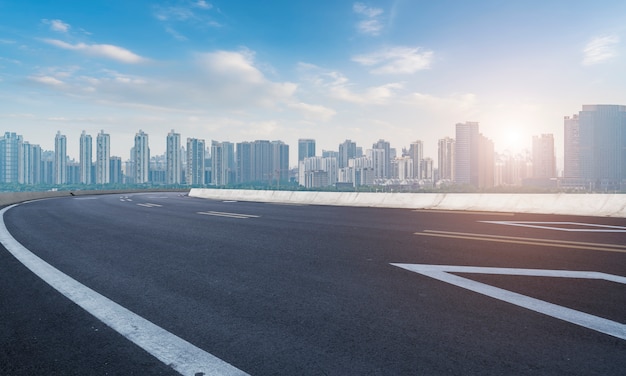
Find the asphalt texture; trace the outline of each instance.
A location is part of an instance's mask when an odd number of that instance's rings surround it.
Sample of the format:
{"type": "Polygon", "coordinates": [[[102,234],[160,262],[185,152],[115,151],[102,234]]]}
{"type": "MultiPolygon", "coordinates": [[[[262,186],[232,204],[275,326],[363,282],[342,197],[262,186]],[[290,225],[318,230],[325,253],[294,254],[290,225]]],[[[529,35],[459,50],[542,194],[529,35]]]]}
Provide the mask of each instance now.
{"type": "MultiPolygon", "coordinates": [[[[626,341],[522,308],[390,265],[400,263],[594,271],[626,276],[626,252],[618,247],[613,251],[431,236],[429,231],[491,235],[626,246],[626,232],[574,232],[486,223],[480,221],[541,221],[626,226],[626,219],[569,216],[439,213],[394,209],[283,205],[248,202],[226,202],[190,198],[175,192],[54,199],[25,203],[7,211],[4,219],[9,232],[29,250],[74,279],[189,342],[252,375],[622,375],[626,367],[626,341]],[[226,213],[251,215],[244,219],[226,213]]],[[[177,373],[60,295],[0,247],[0,375],[64,374],[69,375],[169,375],[177,373]]],[[[606,281],[470,274],[462,276],[626,324],[626,285],[606,281]]]]}

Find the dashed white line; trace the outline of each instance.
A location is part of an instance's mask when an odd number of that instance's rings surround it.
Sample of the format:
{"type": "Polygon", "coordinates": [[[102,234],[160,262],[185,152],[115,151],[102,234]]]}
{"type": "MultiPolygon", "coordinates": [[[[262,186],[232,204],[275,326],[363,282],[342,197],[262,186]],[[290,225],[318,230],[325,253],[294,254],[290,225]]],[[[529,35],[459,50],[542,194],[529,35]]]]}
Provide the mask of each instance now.
{"type": "Polygon", "coordinates": [[[150,208],[155,207],[162,207],[162,205],[150,203],[139,203],[136,205],[150,208]]]}
{"type": "Polygon", "coordinates": [[[622,226],[595,224],[571,222],[546,222],[524,221],[480,221],[478,222],[504,225],[524,227],[533,228],[572,232],[626,232],[626,227],[622,226]]]}
{"type": "Polygon", "coordinates": [[[468,273],[514,275],[572,278],[599,279],[626,284],[626,277],[619,276],[596,272],[524,269],[479,267],[438,265],[406,264],[393,263],[392,265],[433,278],[445,282],[497,299],[531,310],[625,340],[626,340],[626,325],[613,321],[523,295],[458,276],[450,273],[468,273]]]}
{"type": "Polygon", "coordinates": [[[241,370],[156,325],[85,286],[50,265],[32,253],[11,236],[6,227],[3,217],[5,212],[16,205],[5,208],[0,211],[0,241],[8,251],[30,270],[43,280],[62,294],[110,327],[164,363],[183,375],[248,375],[241,370]]]}

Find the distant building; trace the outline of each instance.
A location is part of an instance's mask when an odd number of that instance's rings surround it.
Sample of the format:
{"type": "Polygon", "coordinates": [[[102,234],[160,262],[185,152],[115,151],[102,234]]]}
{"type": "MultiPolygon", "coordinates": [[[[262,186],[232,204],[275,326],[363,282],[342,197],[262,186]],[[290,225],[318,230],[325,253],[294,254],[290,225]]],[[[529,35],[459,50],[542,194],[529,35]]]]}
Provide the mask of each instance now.
{"type": "Polygon", "coordinates": [[[187,154],[186,173],[186,182],[190,185],[205,185],[205,142],[203,139],[187,138],[187,143],[186,150],[187,154]]]}
{"type": "Polygon", "coordinates": [[[134,184],[144,184],[150,182],[149,176],[150,154],[148,135],[141,130],[135,135],[133,150],[131,154],[132,176],[134,184]]]}
{"type": "Polygon", "coordinates": [[[111,183],[110,146],[110,135],[105,133],[103,129],[96,137],[96,184],[107,184],[111,183]]]}
{"type": "Polygon", "coordinates": [[[445,137],[445,138],[438,140],[438,162],[439,180],[444,180],[455,181],[455,140],[449,137],[445,137]]]}
{"type": "Polygon", "coordinates": [[[236,180],[236,169],[234,144],[227,142],[221,142],[213,141],[211,147],[211,157],[212,167],[211,172],[212,180],[211,184],[218,186],[226,186],[235,182],[236,180]]]}
{"type": "Polygon", "coordinates": [[[58,131],[55,137],[55,143],[54,166],[54,184],[66,184],[68,181],[67,148],[67,143],[66,136],[62,135],[60,131],[58,131]]]}
{"type": "Polygon", "coordinates": [[[573,179],[580,179],[582,175],[580,164],[580,134],[579,119],[577,113],[571,117],[567,116],[564,117],[564,170],[563,174],[564,178],[573,179]]]}
{"type": "Polygon", "coordinates": [[[298,160],[299,162],[304,160],[304,158],[312,157],[316,155],[316,143],[314,139],[298,139],[298,160]]]}
{"type": "Polygon", "coordinates": [[[337,159],[334,157],[318,157],[310,157],[299,163],[299,183],[307,188],[318,188],[336,185],[338,176],[337,159]]]}
{"type": "Polygon", "coordinates": [[[19,166],[20,148],[23,142],[22,137],[12,132],[6,132],[4,137],[0,138],[0,183],[17,183],[19,174],[19,166]]]}
{"type": "Polygon", "coordinates": [[[181,184],[182,174],[181,145],[181,135],[173,130],[167,135],[166,142],[166,184],[171,185],[176,185],[181,184]]]}
{"type": "Polygon", "coordinates": [[[532,141],[532,156],[533,178],[537,178],[548,179],[557,177],[556,170],[556,157],[554,147],[554,138],[552,134],[543,134],[540,136],[533,136],[532,141]]]}
{"type": "Polygon", "coordinates": [[[122,171],[122,162],[121,157],[113,156],[109,159],[110,169],[110,184],[120,184],[124,183],[122,171]]]}
{"type": "Polygon", "coordinates": [[[80,153],[79,158],[80,180],[80,184],[92,184],[91,175],[93,159],[93,155],[92,148],[93,144],[91,135],[89,135],[83,130],[80,137],[80,153]]]}
{"type": "Polygon", "coordinates": [[[595,186],[596,189],[605,189],[609,190],[618,189],[626,184],[626,106],[620,105],[583,105],[583,109],[578,113],[579,127],[579,164],[581,177],[595,186]]]}
{"type": "Polygon", "coordinates": [[[384,178],[388,179],[392,177],[392,169],[391,162],[395,155],[392,155],[392,151],[389,142],[381,139],[372,145],[372,150],[384,150],[382,155],[377,152],[376,158],[382,158],[382,169],[378,168],[377,169],[378,161],[375,162],[374,167],[375,171],[380,172],[382,176],[376,178],[384,178]]]}
{"type": "Polygon", "coordinates": [[[338,168],[343,168],[348,166],[348,161],[356,157],[357,155],[357,148],[356,143],[350,140],[345,140],[343,143],[339,144],[337,161],[338,165],[338,168]]]}
{"type": "Polygon", "coordinates": [[[409,156],[412,160],[413,170],[411,178],[419,179],[423,179],[423,175],[422,164],[424,149],[423,142],[420,140],[416,140],[410,144],[409,151],[409,156]]]}
{"type": "Polygon", "coordinates": [[[494,146],[493,142],[479,133],[479,123],[476,122],[456,123],[456,132],[454,158],[454,165],[455,183],[463,185],[469,185],[479,188],[486,188],[493,187],[494,183],[494,167],[495,161],[494,146]]]}

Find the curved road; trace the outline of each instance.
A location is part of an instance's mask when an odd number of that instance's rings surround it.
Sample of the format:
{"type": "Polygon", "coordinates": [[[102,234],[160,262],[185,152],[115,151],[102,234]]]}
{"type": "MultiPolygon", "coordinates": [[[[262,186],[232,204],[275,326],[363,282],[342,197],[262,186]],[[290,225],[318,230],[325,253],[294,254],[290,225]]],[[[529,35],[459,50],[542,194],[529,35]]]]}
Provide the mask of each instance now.
{"type": "MultiPolygon", "coordinates": [[[[485,213],[440,213],[413,210],[284,205],[195,199],[175,193],[89,196],[29,202],[7,210],[3,219],[11,236],[54,268],[133,313],[239,371],[253,375],[400,375],[537,374],[622,375],[626,366],[626,284],[626,219],[485,213]],[[548,302],[547,313],[524,307],[526,296],[534,304],[548,302]],[[558,318],[562,314],[586,319],[590,326],[558,318]],[[535,270],[559,270],[560,276],[547,276],[535,270]],[[604,273],[578,276],[579,270],[604,273]],[[444,270],[430,270],[426,265],[444,266],[444,270]],[[486,296],[495,291],[510,298],[486,296]]],[[[170,367],[59,293],[25,267],[8,250],[0,249],[0,374],[120,374],[179,374],[170,367]]]]}

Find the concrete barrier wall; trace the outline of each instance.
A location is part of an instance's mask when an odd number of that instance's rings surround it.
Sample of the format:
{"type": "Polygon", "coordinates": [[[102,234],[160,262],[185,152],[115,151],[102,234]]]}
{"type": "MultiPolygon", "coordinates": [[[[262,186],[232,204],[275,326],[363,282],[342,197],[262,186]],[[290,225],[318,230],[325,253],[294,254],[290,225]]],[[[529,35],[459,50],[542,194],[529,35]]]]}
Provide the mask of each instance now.
{"type": "Polygon", "coordinates": [[[191,189],[189,196],[210,199],[322,205],[377,207],[419,209],[477,211],[509,212],[524,213],[577,215],[590,216],[605,216],[626,218],[626,194],[455,194],[418,193],[328,192],[288,191],[239,190],[217,189],[191,189]]]}

